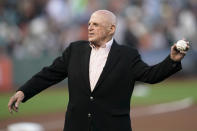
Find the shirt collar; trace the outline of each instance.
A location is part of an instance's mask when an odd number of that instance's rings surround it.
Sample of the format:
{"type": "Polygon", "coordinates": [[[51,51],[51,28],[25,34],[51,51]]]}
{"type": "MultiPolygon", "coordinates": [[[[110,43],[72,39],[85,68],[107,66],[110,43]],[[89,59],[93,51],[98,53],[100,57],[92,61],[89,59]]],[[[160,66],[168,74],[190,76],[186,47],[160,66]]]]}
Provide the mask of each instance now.
{"type": "MultiPolygon", "coordinates": [[[[107,48],[105,49],[110,50],[111,47],[113,42],[113,38],[104,45],[99,48],[107,48]]],[[[95,45],[90,43],[91,48],[95,48],[95,45]]]]}

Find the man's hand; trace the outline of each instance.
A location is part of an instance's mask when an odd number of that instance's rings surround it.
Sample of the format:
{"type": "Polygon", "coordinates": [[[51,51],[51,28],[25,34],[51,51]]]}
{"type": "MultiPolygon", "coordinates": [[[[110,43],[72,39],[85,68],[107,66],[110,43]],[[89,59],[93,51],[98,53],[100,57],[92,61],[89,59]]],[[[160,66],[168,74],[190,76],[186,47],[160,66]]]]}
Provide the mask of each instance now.
{"type": "Polygon", "coordinates": [[[24,98],[24,93],[22,91],[18,91],[15,93],[16,94],[12,96],[9,101],[8,106],[9,111],[11,114],[13,109],[14,111],[17,112],[18,112],[19,105],[24,98]]]}
{"type": "Polygon", "coordinates": [[[184,51],[180,51],[176,49],[176,42],[171,48],[170,58],[174,61],[178,61],[177,62],[182,60],[186,54],[188,49],[189,49],[189,42],[187,42],[187,49],[184,51]]]}

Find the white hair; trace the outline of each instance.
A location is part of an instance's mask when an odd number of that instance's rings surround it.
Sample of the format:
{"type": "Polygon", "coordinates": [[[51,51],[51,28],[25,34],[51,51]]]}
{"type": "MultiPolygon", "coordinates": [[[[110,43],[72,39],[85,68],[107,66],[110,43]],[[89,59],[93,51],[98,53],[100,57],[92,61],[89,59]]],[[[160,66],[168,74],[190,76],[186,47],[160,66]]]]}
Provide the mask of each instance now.
{"type": "Polygon", "coordinates": [[[115,14],[108,10],[98,10],[96,11],[92,14],[99,13],[106,15],[108,20],[110,20],[108,21],[112,23],[111,24],[116,26],[117,24],[117,19],[115,15],[115,14]]]}

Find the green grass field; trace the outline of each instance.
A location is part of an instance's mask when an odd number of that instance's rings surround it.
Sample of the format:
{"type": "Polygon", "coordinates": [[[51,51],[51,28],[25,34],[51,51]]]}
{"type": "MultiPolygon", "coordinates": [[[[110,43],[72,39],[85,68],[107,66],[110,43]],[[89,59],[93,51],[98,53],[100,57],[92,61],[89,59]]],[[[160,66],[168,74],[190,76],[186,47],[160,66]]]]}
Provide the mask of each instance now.
{"type": "MultiPolygon", "coordinates": [[[[7,119],[11,117],[25,116],[37,114],[42,113],[47,113],[51,112],[64,111],[66,110],[66,106],[68,102],[68,93],[66,88],[51,88],[47,90],[34,97],[25,103],[20,105],[19,113],[14,113],[14,115],[10,115],[7,108],[7,104],[9,100],[13,93],[0,93],[0,120],[7,119]]],[[[182,99],[187,98],[189,97],[193,99],[196,104],[197,102],[197,81],[193,81],[189,80],[191,81],[166,81],[159,84],[151,85],[145,85],[149,87],[148,90],[148,95],[141,97],[133,96],[132,99],[131,105],[134,106],[141,106],[155,104],[173,101],[182,99]]]]}

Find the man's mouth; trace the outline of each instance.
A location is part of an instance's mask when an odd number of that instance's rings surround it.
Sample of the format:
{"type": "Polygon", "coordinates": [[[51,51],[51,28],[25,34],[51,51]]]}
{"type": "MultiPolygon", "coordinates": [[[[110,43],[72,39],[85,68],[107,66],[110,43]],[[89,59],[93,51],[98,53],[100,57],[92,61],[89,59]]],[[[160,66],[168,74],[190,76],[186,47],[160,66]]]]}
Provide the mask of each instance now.
{"type": "Polygon", "coordinates": [[[90,33],[87,35],[92,36],[94,35],[94,33],[90,33]]]}

